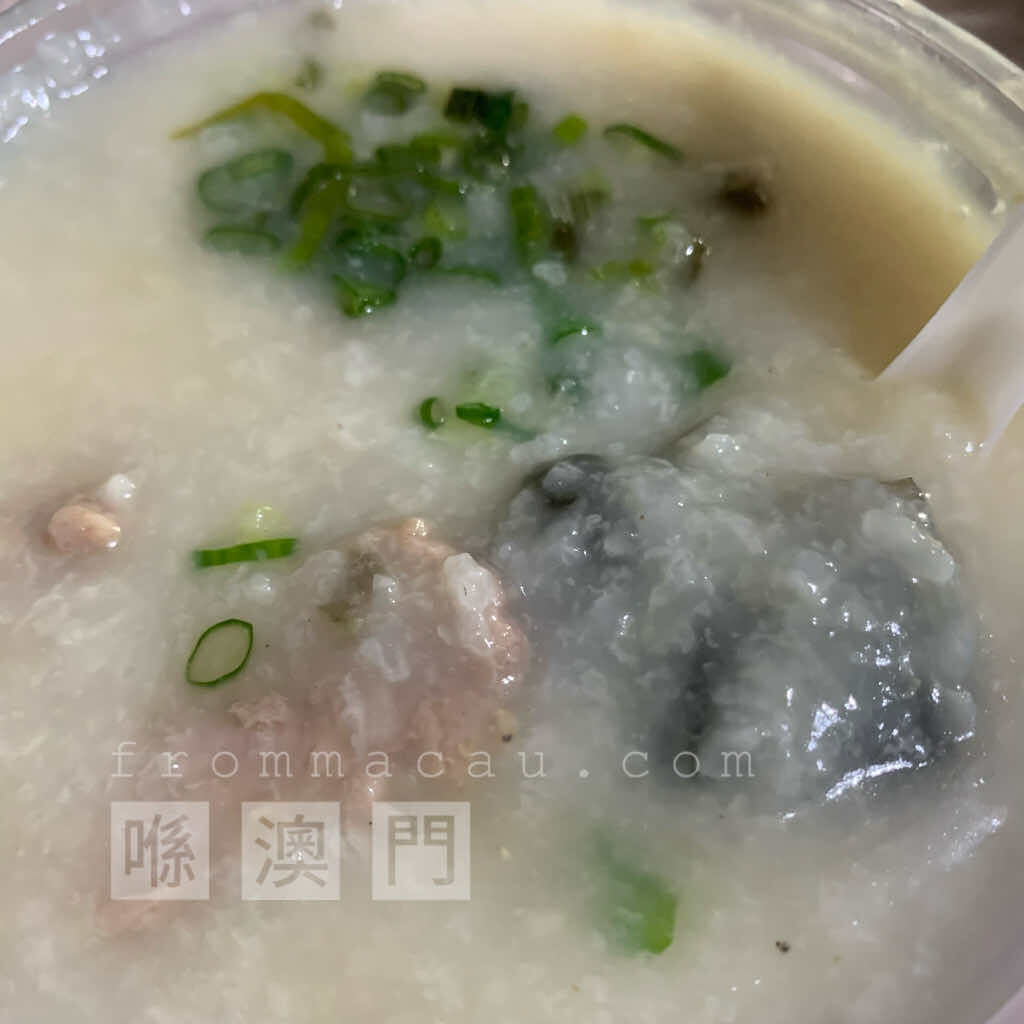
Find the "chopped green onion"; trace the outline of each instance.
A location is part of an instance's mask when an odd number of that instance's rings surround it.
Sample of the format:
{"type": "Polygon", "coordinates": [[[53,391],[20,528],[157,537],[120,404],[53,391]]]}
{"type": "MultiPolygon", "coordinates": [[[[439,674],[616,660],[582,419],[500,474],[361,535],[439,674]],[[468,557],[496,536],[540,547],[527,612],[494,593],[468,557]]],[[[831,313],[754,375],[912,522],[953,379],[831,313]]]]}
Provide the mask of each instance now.
{"type": "Polygon", "coordinates": [[[722,203],[736,212],[751,217],[757,216],[765,212],[770,207],[770,198],[764,184],[752,173],[735,171],[727,174],[719,192],[719,198],[722,203]]]}
{"type": "Polygon", "coordinates": [[[335,178],[325,182],[305,201],[298,235],[284,256],[285,265],[294,269],[307,267],[320,250],[330,230],[342,209],[347,196],[348,182],[343,178],[335,178]]]}
{"type": "Polygon", "coordinates": [[[637,226],[641,231],[649,233],[659,242],[663,242],[665,238],[664,226],[673,219],[673,215],[669,213],[647,216],[638,216],[636,219],[637,226]]]}
{"type": "Polygon", "coordinates": [[[668,243],[672,250],[672,264],[682,268],[684,277],[691,281],[695,280],[701,272],[704,260],[710,251],[707,244],[701,237],[692,235],[670,212],[658,215],[637,217],[636,222],[639,230],[649,235],[657,247],[663,247],[668,243]]]}
{"type": "Polygon", "coordinates": [[[311,91],[316,89],[322,82],[324,75],[324,69],[321,63],[313,58],[305,58],[294,81],[297,87],[303,89],[311,91]]]}
{"type": "Polygon", "coordinates": [[[444,115],[449,120],[465,123],[475,120],[482,120],[488,99],[488,94],[481,90],[456,87],[450,93],[445,106],[444,115]]]}
{"type": "Polygon", "coordinates": [[[588,129],[587,122],[580,116],[572,114],[567,116],[554,126],[553,133],[559,142],[566,146],[576,145],[586,136],[588,129]]]}
{"type": "Polygon", "coordinates": [[[214,686],[239,674],[246,665],[252,650],[254,638],[254,629],[251,622],[230,617],[207,628],[199,637],[186,663],[185,678],[190,684],[202,686],[214,686]]]}
{"type": "Polygon", "coordinates": [[[406,275],[407,265],[405,258],[399,251],[356,230],[343,232],[334,248],[337,260],[338,272],[347,280],[384,288],[397,288],[406,275]]]}
{"type": "Polygon", "coordinates": [[[393,288],[383,287],[346,278],[337,273],[334,278],[337,289],[339,304],[346,315],[353,318],[369,315],[379,309],[393,304],[397,299],[397,291],[393,288]]]}
{"type": "Polygon", "coordinates": [[[604,128],[605,137],[623,137],[638,143],[657,153],[677,162],[683,158],[682,150],[634,125],[626,123],[617,123],[604,128]]]}
{"type": "Polygon", "coordinates": [[[462,155],[463,166],[470,175],[481,180],[498,181],[507,173],[513,158],[513,151],[508,141],[509,133],[525,124],[529,107],[515,99],[514,91],[490,93],[481,90],[457,87],[451,91],[444,112],[446,119],[462,123],[474,124],[481,130],[465,144],[462,155]]]}
{"type": "Polygon", "coordinates": [[[442,157],[442,147],[438,141],[428,136],[417,136],[407,143],[396,143],[379,146],[374,153],[376,161],[390,171],[401,171],[424,172],[440,165],[442,157]]]}
{"type": "Polygon", "coordinates": [[[406,113],[417,99],[426,91],[426,83],[416,76],[405,72],[383,71],[377,74],[363,98],[363,104],[374,113],[393,116],[406,113]]]}
{"type": "Polygon", "coordinates": [[[210,229],[203,235],[202,245],[211,251],[236,253],[248,255],[260,255],[272,253],[281,247],[281,241],[277,236],[261,229],[230,225],[220,225],[210,229]]]}
{"type": "Polygon", "coordinates": [[[294,190],[289,201],[289,211],[294,217],[299,214],[308,198],[329,182],[347,180],[349,170],[341,164],[322,162],[314,165],[308,170],[294,190]]]}
{"type": "Polygon", "coordinates": [[[535,439],[535,432],[507,422],[503,417],[499,408],[482,402],[460,404],[455,407],[455,413],[458,418],[471,425],[494,431],[511,438],[520,443],[535,439]]]}
{"type": "Polygon", "coordinates": [[[475,179],[496,184],[505,178],[513,161],[513,151],[503,136],[485,134],[468,141],[462,153],[462,164],[465,171],[475,179]]]}
{"type": "Polygon", "coordinates": [[[630,954],[652,953],[660,954],[670,946],[674,938],[678,901],[676,895],[661,878],[624,862],[611,852],[607,844],[601,843],[597,856],[605,876],[597,907],[602,930],[609,941],[622,952],[630,954]]]}
{"type": "Polygon", "coordinates": [[[547,205],[534,186],[527,185],[512,189],[508,195],[509,207],[512,219],[516,244],[520,259],[524,266],[530,267],[548,255],[551,230],[551,218],[547,205]]]}
{"type": "Polygon", "coordinates": [[[436,236],[426,236],[415,242],[409,251],[409,261],[416,269],[425,270],[434,268],[441,259],[442,251],[442,243],[436,236]]]}
{"type": "Polygon", "coordinates": [[[517,113],[516,108],[515,95],[513,91],[490,93],[478,89],[458,87],[452,89],[445,106],[444,115],[447,119],[462,123],[470,123],[475,122],[491,135],[502,138],[506,136],[513,125],[513,120],[517,113]]]}
{"type": "Polygon", "coordinates": [[[357,232],[343,234],[335,247],[338,270],[333,276],[338,290],[339,302],[344,313],[352,318],[368,315],[380,308],[394,303],[397,298],[397,288],[406,275],[406,262],[401,253],[391,247],[367,238],[357,232]]]}
{"type": "Polygon", "coordinates": [[[362,217],[395,222],[403,220],[412,212],[411,204],[401,195],[395,186],[387,182],[370,179],[361,179],[350,182],[346,195],[345,205],[350,212],[362,217]]]}
{"type": "Polygon", "coordinates": [[[501,412],[499,408],[480,402],[457,404],[454,411],[458,418],[472,425],[489,429],[494,427],[501,422],[501,412]]]}
{"type": "Polygon", "coordinates": [[[430,234],[446,239],[455,239],[464,238],[468,232],[469,222],[462,197],[446,196],[437,196],[423,212],[423,225],[430,234]]]}
{"type": "Polygon", "coordinates": [[[469,264],[453,264],[455,265],[438,266],[433,269],[437,273],[455,277],[465,277],[487,282],[498,287],[502,282],[501,275],[493,269],[469,264]]]}
{"type": "Polygon", "coordinates": [[[235,215],[276,209],[282,201],[282,192],[291,176],[293,157],[288,151],[271,148],[248,153],[201,173],[197,183],[198,196],[206,206],[216,211],[235,215]]]}
{"type": "Polygon", "coordinates": [[[182,138],[194,136],[207,127],[253,113],[271,113],[287,118],[301,131],[321,144],[328,160],[346,164],[352,160],[352,150],[348,133],[313,111],[303,103],[287,94],[278,92],[259,92],[225,108],[195,123],[173,132],[172,138],[182,138]]]}
{"type": "Polygon", "coordinates": [[[290,556],[295,551],[297,544],[296,538],[284,537],[243,543],[223,548],[201,549],[193,551],[193,562],[197,568],[213,567],[243,562],[268,560],[290,556]]]}
{"type": "Polygon", "coordinates": [[[578,335],[585,337],[595,334],[600,333],[600,326],[590,321],[574,318],[566,318],[555,325],[550,334],[550,344],[555,345],[567,338],[578,335]]]}
{"type": "Polygon", "coordinates": [[[690,353],[684,358],[685,365],[695,382],[698,390],[704,390],[727,376],[730,371],[729,364],[711,351],[701,348],[690,353]]]}
{"type": "MultiPolygon", "coordinates": [[[[429,169],[439,167],[443,164],[450,165],[452,158],[463,148],[464,140],[454,132],[437,131],[418,134],[404,144],[396,144],[392,147],[380,147],[386,150],[390,148],[394,150],[393,154],[385,153],[385,164],[389,155],[397,155],[399,163],[404,163],[409,170],[408,164],[413,163],[420,165],[415,168],[422,174],[428,173],[429,169]],[[397,154],[397,150],[406,150],[404,155],[397,154]]],[[[377,154],[380,160],[382,150],[378,149],[377,154]]]]}
{"type": "Polygon", "coordinates": [[[439,194],[449,198],[461,199],[465,192],[465,187],[460,181],[442,177],[429,171],[423,170],[417,176],[417,181],[421,184],[439,194]]]}
{"type": "Polygon", "coordinates": [[[418,407],[418,416],[421,423],[429,430],[438,430],[447,420],[444,405],[439,397],[432,396],[423,400],[418,407]]]}
{"type": "Polygon", "coordinates": [[[610,261],[592,269],[591,273],[599,281],[616,281],[639,280],[649,277],[655,272],[655,267],[647,260],[640,258],[634,258],[627,261],[610,261]]]}

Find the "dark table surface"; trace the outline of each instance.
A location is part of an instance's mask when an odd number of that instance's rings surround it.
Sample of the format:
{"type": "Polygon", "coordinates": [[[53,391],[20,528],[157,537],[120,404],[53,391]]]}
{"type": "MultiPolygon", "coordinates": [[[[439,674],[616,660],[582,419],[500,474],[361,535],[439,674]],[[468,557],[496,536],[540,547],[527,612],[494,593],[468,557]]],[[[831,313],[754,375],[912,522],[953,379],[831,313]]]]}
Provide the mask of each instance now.
{"type": "MultiPolygon", "coordinates": [[[[1020,65],[1024,67],[1024,0],[921,0],[926,5],[956,22],[964,28],[990,43],[1020,65]]],[[[13,5],[17,0],[0,0],[0,12],[13,5]]]]}
{"type": "Polygon", "coordinates": [[[1024,0],[924,0],[926,5],[954,21],[967,30],[985,40],[1024,67],[1024,0]]]}

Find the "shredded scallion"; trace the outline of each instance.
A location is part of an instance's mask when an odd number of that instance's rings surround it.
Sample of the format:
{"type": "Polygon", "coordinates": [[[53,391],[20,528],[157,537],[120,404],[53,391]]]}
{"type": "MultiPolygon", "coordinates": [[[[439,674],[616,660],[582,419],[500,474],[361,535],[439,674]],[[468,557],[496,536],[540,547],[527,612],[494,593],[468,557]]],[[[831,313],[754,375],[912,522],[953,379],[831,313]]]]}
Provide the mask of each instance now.
{"type": "Polygon", "coordinates": [[[197,568],[204,568],[244,562],[268,560],[290,556],[297,548],[297,538],[283,537],[242,543],[222,548],[200,549],[193,551],[193,561],[197,568]]]}
{"type": "Polygon", "coordinates": [[[604,128],[605,137],[620,137],[628,139],[674,161],[682,160],[684,154],[680,148],[657,137],[633,124],[625,123],[616,123],[604,128]]]}
{"type": "Polygon", "coordinates": [[[316,113],[300,101],[285,93],[275,92],[259,92],[228,106],[201,120],[176,131],[171,136],[176,139],[190,137],[213,125],[255,113],[271,113],[287,118],[301,131],[321,144],[328,160],[344,163],[350,162],[352,158],[351,142],[348,133],[316,113]]]}

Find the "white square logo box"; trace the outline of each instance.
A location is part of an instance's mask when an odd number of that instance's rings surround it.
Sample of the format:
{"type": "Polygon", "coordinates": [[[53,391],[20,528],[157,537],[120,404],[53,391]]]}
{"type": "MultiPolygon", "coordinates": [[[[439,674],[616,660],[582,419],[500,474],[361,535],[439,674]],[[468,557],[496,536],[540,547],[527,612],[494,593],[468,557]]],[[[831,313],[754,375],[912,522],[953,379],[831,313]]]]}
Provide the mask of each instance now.
{"type": "Polygon", "coordinates": [[[372,900],[425,900],[442,901],[470,899],[470,804],[466,802],[374,802],[372,812],[372,900]]]}
{"type": "Polygon", "coordinates": [[[243,900],[336,901],[340,899],[340,877],[341,855],[339,805],[335,802],[278,802],[242,803],[241,887],[243,900]]]}
{"type": "Polygon", "coordinates": [[[110,825],[110,894],[112,900],[208,900],[210,875],[209,854],[209,803],[193,801],[172,802],[111,802],[110,825]]]}

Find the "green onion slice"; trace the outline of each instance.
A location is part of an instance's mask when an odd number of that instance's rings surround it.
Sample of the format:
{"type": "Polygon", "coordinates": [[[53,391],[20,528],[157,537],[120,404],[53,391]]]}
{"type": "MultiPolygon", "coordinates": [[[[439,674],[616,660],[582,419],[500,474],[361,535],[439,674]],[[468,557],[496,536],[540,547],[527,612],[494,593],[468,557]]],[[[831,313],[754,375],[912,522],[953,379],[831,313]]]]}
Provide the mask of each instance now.
{"type": "Polygon", "coordinates": [[[698,390],[705,390],[726,377],[730,371],[730,365],[723,359],[707,349],[701,348],[688,354],[685,358],[685,365],[695,382],[698,390]]]}
{"type": "Polygon", "coordinates": [[[328,160],[348,164],[352,158],[351,142],[348,133],[313,111],[303,103],[287,94],[278,92],[259,92],[225,108],[193,124],[178,130],[171,135],[175,139],[191,137],[210,126],[240,117],[260,112],[274,114],[288,119],[301,131],[321,144],[328,160]]]}
{"type": "Polygon", "coordinates": [[[293,156],[285,150],[269,148],[244,154],[202,173],[197,182],[197,189],[200,199],[208,207],[219,212],[237,215],[276,209],[281,205],[282,193],[290,177],[293,165],[293,156]]]}
{"type": "Polygon", "coordinates": [[[394,304],[397,299],[397,291],[393,288],[384,287],[345,277],[340,274],[334,274],[334,280],[336,285],[339,304],[345,315],[355,318],[369,315],[381,308],[394,304]]]}
{"type": "Polygon", "coordinates": [[[361,217],[385,221],[398,222],[408,217],[412,211],[412,206],[393,184],[378,179],[368,178],[361,178],[350,182],[346,195],[345,204],[349,212],[361,217]]]}
{"type": "Polygon", "coordinates": [[[479,181],[495,184],[499,183],[507,176],[515,155],[514,149],[509,145],[504,136],[484,134],[467,142],[462,154],[462,167],[468,174],[479,181]]]}
{"type": "Polygon", "coordinates": [[[501,421],[501,412],[499,408],[480,402],[457,404],[454,411],[458,418],[472,425],[489,429],[498,425],[501,421]]]}
{"type": "Polygon", "coordinates": [[[450,196],[437,196],[423,212],[423,225],[430,234],[448,239],[464,238],[468,232],[469,220],[462,197],[450,196]]]}
{"type": "Polygon", "coordinates": [[[567,338],[578,335],[585,337],[600,333],[600,326],[591,321],[575,318],[566,318],[555,325],[550,335],[550,344],[555,345],[567,338]]]}
{"type": "Polygon", "coordinates": [[[214,686],[236,676],[244,669],[252,650],[254,639],[254,629],[251,622],[235,618],[229,618],[210,626],[199,637],[186,663],[185,676],[188,683],[200,686],[214,686]]]}
{"type": "Polygon", "coordinates": [[[420,270],[427,270],[436,267],[442,256],[443,247],[440,239],[435,236],[426,236],[415,242],[409,250],[409,260],[413,267],[420,270]]]}
{"type": "Polygon", "coordinates": [[[450,92],[443,114],[449,120],[462,123],[476,123],[492,136],[503,139],[518,121],[525,121],[524,111],[517,109],[514,91],[508,91],[491,93],[473,88],[456,87],[450,92]]]}
{"type": "Polygon", "coordinates": [[[444,404],[439,396],[432,396],[423,400],[418,407],[418,416],[421,423],[428,429],[432,431],[438,429],[446,423],[447,417],[444,404]]]}
{"type": "Polygon", "coordinates": [[[588,124],[581,116],[570,114],[557,123],[552,130],[556,138],[562,145],[569,146],[578,144],[585,136],[588,130],[588,124]]]}
{"type": "Polygon", "coordinates": [[[243,543],[227,547],[208,549],[198,549],[193,552],[193,561],[196,567],[204,568],[244,562],[268,560],[290,556],[296,550],[297,538],[283,537],[243,543]]]}
{"type": "Polygon", "coordinates": [[[659,241],[664,241],[664,226],[673,219],[672,213],[664,213],[647,216],[637,216],[636,221],[637,227],[642,231],[649,233],[659,241]]]}
{"type": "Polygon", "coordinates": [[[593,268],[591,272],[596,279],[602,281],[618,281],[641,280],[654,274],[655,268],[651,262],[641,258],[634,258],[627,261],[613,260],[593,268]]]}
{"type": "Polygon", "coordinates": [[[674,161],[682,160],[684,154],[681,149],[661,139],[634,125],[627,123],[616,123],[604,128],[605,137],[623,137],[644,146],[653,151],[674,161]]]}
{"type": "Polygon", "coordinates": [[[660,954],[670,946],[674,938],[678,901],[677,896],[660,877],[627,863],[613,851],[607,842],[598,845],[598,863],[603,868],[604,880],[597,908],[602,929],[606,936],[620,952],[634,955],[643,953],[660,954]]]}
{"type": "Polygon", "coordinates": [[[393,292],[407,275],[407,263],[404,256],[392,247],[356,231],[342,233],[333,250],[334,265],[339,277],[352,285],[368,289],[378,289],[393,292]]]}
{"type": "Polygon", "coordinates": [[[380,146],[375,150],[375,159],[383,168],[390,172],[408,172],[425,173],[440,166],[442,159],[442,144],[438,139],[425,135],[415,137],[407,143],[393,143],[380,146]]]}
{"type": "Polygon", "coordinates": [[[405,113],[426,90],[426,83],[416,76],[405,72],[383,71],[377,74],[363,98],[363,103],[366,108],[377,114],[396,116],[405,113]]]}
{"type": "Polygon", "coordinates": [[[530,184],[512,189],[507,196],[514,230],[516,246],[523,266],[531,267],[548,255],[551,236],[551,216],[547,205],[535,187],[530,184]]]}
{"type": "Polygon", "coordinates": [[[205,248],[219,252],[230,252],[248,255],[263,255],[271,253],[279,249],[282,243],[277,236],[264,230],[242,226],[220,225],[210,229],[204,234],[202,243],[205,248]]]}
{"type": "Polygon", "coordinates": [[[289,210],[292,216],[296,216],[301,212],[304,205],[307,200],[329,182],[347,180],[349,172],[345,166],[335,163],[323,162],[315,164],[308,170],[292,193],[289,202],[289,210]]]}
{"type": "Polygon", "coordinates": [[[298,236],[284,255],[285,265],[295,270],[308,266],[320,250],[330,230],[344,206],[349,185],[345,178],[326,180],[308,199],[303,200],[303,209],[298,236]]]}

